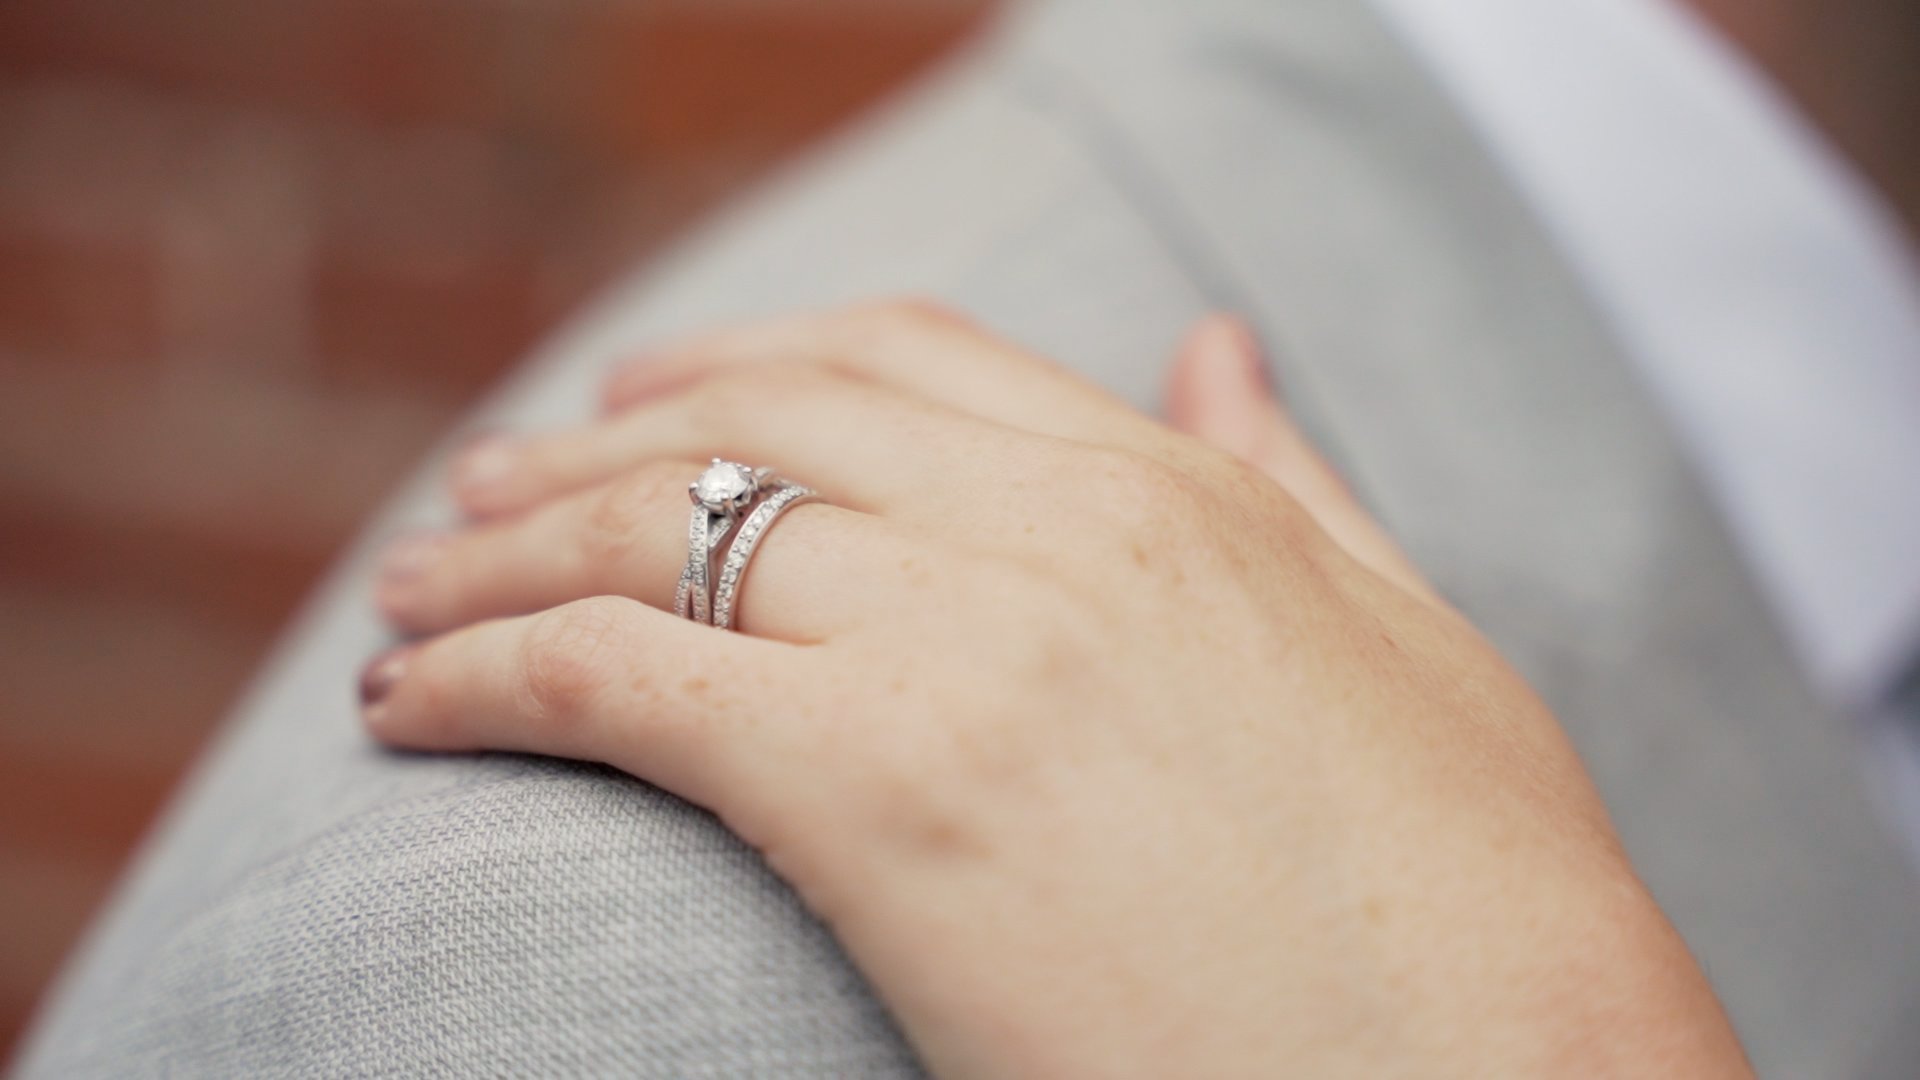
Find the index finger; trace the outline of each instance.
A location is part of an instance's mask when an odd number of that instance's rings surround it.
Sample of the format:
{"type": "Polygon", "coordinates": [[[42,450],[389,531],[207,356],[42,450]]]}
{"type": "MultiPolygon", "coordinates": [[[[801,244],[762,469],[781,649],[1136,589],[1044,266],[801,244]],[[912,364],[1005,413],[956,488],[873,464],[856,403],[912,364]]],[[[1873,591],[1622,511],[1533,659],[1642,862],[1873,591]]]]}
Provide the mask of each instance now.
{"type": "Polygon", "coordinates": [[[778,754],[781,732],[798,730],[800,716],[816,709],[814,688],[827,683],[817,668],[826,663],[817,649],[715,630],[621,597],[603,596],[576,601],[534,615],[483,622],[376,658],[362,678],[362,720],[373,736],[395,747],[428,750],[496,750],[528,752],[608,763],[700,805],[731,815],[742,809],[727,802],[763,785],[740,782],[757,761],[778,754]]]}

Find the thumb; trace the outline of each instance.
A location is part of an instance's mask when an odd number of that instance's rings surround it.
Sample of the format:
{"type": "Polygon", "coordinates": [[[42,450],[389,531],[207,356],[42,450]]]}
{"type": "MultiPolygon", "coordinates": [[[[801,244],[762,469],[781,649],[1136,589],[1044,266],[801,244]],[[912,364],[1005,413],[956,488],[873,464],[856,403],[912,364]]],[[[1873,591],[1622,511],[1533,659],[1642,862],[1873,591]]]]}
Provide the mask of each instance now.
{"type": "Polygon", "coordinates": [[[1282,406],[1268,381],[1264,353],[1249,326],[1234,316],[1213,313],[1197,322],[1180,346],[1168,380],[1167,411],[1172,426],[1248,463],[1283,486],[1349,554],[1384,577],[1424,597],[1436,600],[1438,595],[1305,436],[1282,406]]]}

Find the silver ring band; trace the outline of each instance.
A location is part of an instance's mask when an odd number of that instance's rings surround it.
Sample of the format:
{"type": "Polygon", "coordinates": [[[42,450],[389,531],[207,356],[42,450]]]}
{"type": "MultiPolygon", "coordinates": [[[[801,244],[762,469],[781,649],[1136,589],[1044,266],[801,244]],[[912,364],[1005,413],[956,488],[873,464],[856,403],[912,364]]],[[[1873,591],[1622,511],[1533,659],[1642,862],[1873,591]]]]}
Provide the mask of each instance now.
{"type": "Polygon", "coordinates": [[[702,507],[695,507],[690,517],[688,534],[689,554],[676,588],[675,614],[703,623],[710,622],[711,585],[711,554],[719,536],[724,536],[726,519],[710,513],[702,507]],[[716,517],[720,520],[720,530],[713,529],[716,517]]]}
{"type": "Polygon", "coordinates": [[[796,484],[780,483],[741,523],[728,550],[713,591],[710,623],[718,629],[732,629],[736,596],[749,562],[767,531],[779,517],[794,506],[825,500],[814,490],[796,484]]]}
{"type": "Polygon", "coordinates": [[[754,469],[715,457],[708,468],[687,487],[693,506],[688,529],[688,557],[675,591],[675,614],[704,624],[711,623],[712,577],[713,555],[733,526],[774,479],[771,468],[754,469]]]}

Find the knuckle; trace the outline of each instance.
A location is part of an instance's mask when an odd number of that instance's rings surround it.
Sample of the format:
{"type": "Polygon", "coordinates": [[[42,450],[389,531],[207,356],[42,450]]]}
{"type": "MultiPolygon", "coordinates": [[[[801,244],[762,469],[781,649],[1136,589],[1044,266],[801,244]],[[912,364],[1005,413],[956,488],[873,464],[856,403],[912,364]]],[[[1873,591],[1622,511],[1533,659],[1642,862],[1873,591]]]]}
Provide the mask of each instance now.
{"type": "Polygon", "coordinates": [[[931,324],[941,325],[966,324],[970,321],[967,315],[951,304],[926,295],[903,294],[865,303],[853,309],[857,313],[879,321],[920,325],[931,324]]]}
{"type": "Polygon", "coordinates": [[[760,386],[771,380],[779,378],[791,367],[792,361],[761,364],[744,373],[737,369],[720,372],[703,381],[692,396],[689,405],[703,422],[710,423],[722,421],[733,415],[761,395],[760,386]]]}
{"type": "Polygon", "coordinates": [[[1202,501],[1198,481],[1180,468],[1159,459],[1128,450],[1098,447],[1091,449],[1092,460],[1083,465],[1110,519],[1128,528],[1160,531],[1177,527],[1190,520],[1202,501]]]}
{"type": "Polygon", "coordinates": [[[728,396],[721,402],[743,416],[761,415],[778,396],[817,393],[829,386],[844,382],[846,376],[832,367],[825,358],[796,358],[773,364],[752,373],[744,372],[728,380],[735,385],[722,389],[728,396]]]}
{"type": "Polygon", "coordinates": [[[666,510],[686,505],[685,484],[695,470],[680,462],[653,462],[633,469],[597,494],[587,509],[581,543],[588,565],[598,567],[614,563],[633,547],[636,537],[673,518],[666,510]]]}
{"type": "Polygon", "coordinates": [[[1265,488],[1249,492],[1246,503],[1257,507],[1262,534],[1283,542],[1289,549],[1296,549],[1324,536],[1322,529],[1310,510],[1290,493],[1265,488]]]}
{"type": "Polygon", "coordinates": [[[413,703],[406,713],[409,726],[430,745],[451,745],[457,743],[464,709],[460,707],[462,696],[457,680],[464,674],[464,665],[456,661],[450,664],[443,660],[433,643],[422,646],[410,664],[406,680],[406,689],[413,703]]]}
{"type": "Polygon", "coordinates": [[[903,335],[925,334],[932,332],[969,331],[975,326],[970,316],[948,304],[925,296],[899,296],[863,303],[847,310],[844,318],[849,330],[857,337],[890,339],[903,335]]]}
{"type": "Polygon", "coordinates": [[[390,545],[381,556],[379,586],[383,604],[391,613],[405,617],[418,616],[441,601],[446,595],[456,592],[464,564],[469,555],[467,537],[460,533],[419,533],[401,538],[390,545]]]}
{"type": "Polygon", "coordinates": [[[732,444],[754,436],[756,428],[767,420],[770,408],[799,409],[845,386],[847,376],[833,369],[828,360],[796,357],[735,370],[704,381],[689,397],[685,405],[693,427],[710,438],[715,446],[732,444]]]}
{"type": "Polygon", "coordinates": [[[618,676],[620,658],[630,635],[631,602],[615,597],[595,597],[554,608],[533,618],[523,639],[520,658],[521,687],[527,712],[540,722],[561,727],[580,715],[601,689],[618,676]]]}
{"type": "Polygon", "coordinates": [[[743,420],[762,414],[776,386],[786,386],[803,380],[811,373],[813,365],[807,361],[783,359],[718,373],[701,381],[687,396],[684,406],[698,429],[723,440],[742,426],[743,420]]]}

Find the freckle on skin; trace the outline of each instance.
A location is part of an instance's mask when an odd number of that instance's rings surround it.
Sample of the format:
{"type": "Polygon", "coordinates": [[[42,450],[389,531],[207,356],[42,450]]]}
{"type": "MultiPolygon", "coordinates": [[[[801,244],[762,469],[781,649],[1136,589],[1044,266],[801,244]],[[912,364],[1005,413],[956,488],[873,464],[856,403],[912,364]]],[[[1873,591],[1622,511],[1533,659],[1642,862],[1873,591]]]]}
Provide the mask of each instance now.
{"type": "Polygon", "coordinates": [[[687,679],[683,684],[683,690],[692,696],[701,696],[710,686],[709,680],[703,677],[696,676],[687,679]]]}
{"type": "Polygon", "coordinates": [[[1381,926],[1386,920],[1386,908],[1384,903],[1376,897],[1366,901],[1363,907],[1363,914],[1370,926],[1381,926]]]}
{"type": "Polygon", "coordinates": [[[1149,564],[1149,557],[1147,552],[1140,544],[1136,543],[1131,546],[1131,553],[1134,561],[1139,567],[1146,568],[1149,564]]]}
{"type": "Polygon", "coordinates": [[[982,840],[948,821],[936,820],[925,823],[918,831],[918,839],[928,853],[942,857],[964,859],[986,859],[992,851],[982,840]]]}
{"type": "Polygon", "coordinates": [[[916,559],[908,558],[901,561],[900,568],[908,584],[918,587],[923,587],[929,584],[933,579],[931,572],[924,568],[919,567],[916,559]]]}

